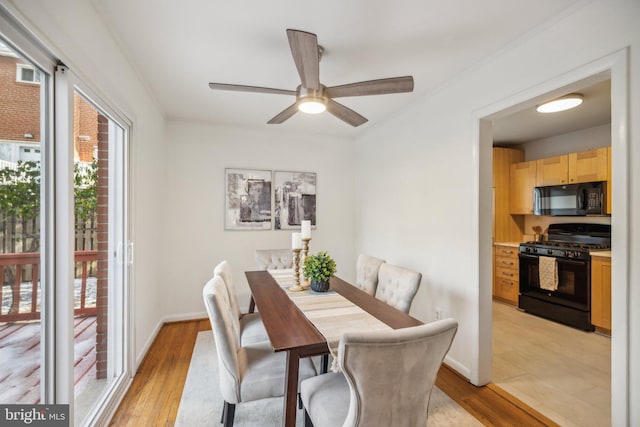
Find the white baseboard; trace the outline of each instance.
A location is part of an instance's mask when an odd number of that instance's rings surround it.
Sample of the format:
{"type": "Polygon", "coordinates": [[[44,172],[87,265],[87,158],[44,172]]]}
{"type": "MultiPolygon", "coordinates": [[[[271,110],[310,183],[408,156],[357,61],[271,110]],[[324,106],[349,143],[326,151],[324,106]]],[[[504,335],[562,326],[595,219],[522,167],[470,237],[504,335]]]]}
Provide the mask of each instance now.
{"type": "Polygon", "coordinates": [[[141,351],[136,358],[135,373],[148,352],[151,346],[155,340],[162,326],[166,323],[199,319],[208,318],[206,311],[202,312],[198,312],[183,314],[168,316],[165,317],[160,320],[147,340],[141,351]]]}
{"type": "Polygon", "coordinates": [[[461,375],[468,379],[470,379],[471,375],[470,374],[470,369],[456,360],[447,355],[444,360],[444,363],[453,369],[461,375]]]}
{"type": "Polygon", "coordinates": [[[153,331],[150,335],[145,344],[138,355],[136,356],[135,367],[133,374],[135,375],[142,361],[147,354],[151,346],[155,340],[161,328],[164,323],[165,322],[161,319],[157,324],[153,331]]]}
{"type": "Polygon", "coordinates": [[[206,311],[201,311],[203,312],[198,312],[182,314],[167,316],[162,319],[162,323],[169,323],[173,322],[193,320],[200,319],[208,319],[208,315],[206,311]]]}

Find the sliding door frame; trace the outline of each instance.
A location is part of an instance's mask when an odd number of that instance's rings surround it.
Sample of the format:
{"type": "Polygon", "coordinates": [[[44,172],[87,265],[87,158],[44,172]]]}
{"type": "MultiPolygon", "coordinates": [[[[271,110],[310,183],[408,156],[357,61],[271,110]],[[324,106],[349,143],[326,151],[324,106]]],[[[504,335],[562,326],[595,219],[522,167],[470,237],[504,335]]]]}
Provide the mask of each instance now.
{"type": "Polygon", "coordinates": [[[113,231],[120,237],[108,242],[111,256],[109,283],[115,278],[123,285],[117,299],[119,320],[115,320],[115,312],[110,312],[109,327],[121,334],[121,339],[109,340],[108,347],[121,356],[116,363],[110,362],[107,371],[121,373],[102,394],[100,400],[86,416],[81,425],[103,425],[112,416],[130,384],[135,372],[133,309],[131,285],[132,251],[130,220],[129,185],[129,162],[132,121],[112,107],[113,103],[100,96],[63,64],[6,9],[4,5],[0,4],[0,22],[1,34],[9,46],[46,74],[41,80],[41,225],[42,229],[40,271],[42,285],[41,316],[41,380],[40,401],[44,404],[69,404],[69,418],[74,420],[74,331],[73,327],[74,233],[74,193],[73,182],[74,160],[73,109],[75,89],[94,102],[109,119],[110,146],[116,125],[122,129],[122,143],[109,150],[110,167],[110,182],[114,182],[121,194],[114,194],[110,187],[109,200],[119,200],[110,208],[109,219],[114,214],[121,218],[113,231]]]}
{"type": "MultiPolygon", "coordinates": [[[[40,272],[41,284],[55,284],[55,247],[54,182],[54,163],[55,157],[53,152],[54,140],[54,86],[53,81],[56,64],[56,59],[22,27],[16,21],[13,16],[0,6],[0,18],[3,40],[12,49],[44,73],[40,80],[40,120],[41,178],[40,222],[42,231],[40,241],[40,272]]],[[[56,336],[55,323],[56,311],[55,290],[49,286],[41,286],[41,308],[40,367],[41,371],[40,386],[40,399],[42,403],[52,404],[58,402],[56,386],[56,336]]]]}
{"type": "MultiPolygon", "coordinates": [[[[130,282],[132,259],[132,246],[130,242],[129,167],[129,152],[132,124],[130,120],[116,110],[72,72],[66,76],[70,79],[71,109],[73,113],[73,93],[77,92],[109,120],[108,181],[108,201],[109,232],[108,243],[109,260],[108,289],[109,298],[108,315],[108,341],[109,355],[107,367],[108,377],[119,372],[119,377],[108,385],[101,395],[99,402],[85,417],[82,425],[104,425],[114,412],[121,398],[125,393],[134,375],[133,314],[132,293],[130,282]]],[[[70,144],[73,151],[73,137],[70,144]]],[[[73,163],[70,172],[73,173],[73,163]]]]}

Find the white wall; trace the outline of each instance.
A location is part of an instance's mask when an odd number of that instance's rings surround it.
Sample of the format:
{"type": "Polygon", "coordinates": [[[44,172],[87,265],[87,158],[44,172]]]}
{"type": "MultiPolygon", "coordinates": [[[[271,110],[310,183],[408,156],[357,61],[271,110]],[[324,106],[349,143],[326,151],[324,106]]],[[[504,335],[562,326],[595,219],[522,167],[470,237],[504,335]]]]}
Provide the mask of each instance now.
{"type": "Polygon", "coordinates": [[[269,131],[245,129],[171,121],[167,125],[168,158],[170,162],[167,174],[167,186],[164,192],[167,224],[162,231],[162,245],[166,253],[163,267],[163,308],[168,318],[183,318],[193,316],[205,316],[201,293],[202,286],[211,277],[214,266],[225,258],[231,265],[242,311],[246,311],[250,294],[243,271],[255,270],[254,249],[291,248],[291,230],[249,231],[224,231],[225,168],[237,168],[317,172],[317,226],[312,232],[311,253],[326,249],[336,260],[339,276],[351,281],[356,276],[353,243],[353,143],[345,139],[284,132],[276,127],[269,131]]]}
{"type": "MultiPolygon", "coordinates": [[[[490,221],[478,222],[479,205],[487,206],[488,201],[479,201],[479,183],[490,185],[490,179],[477,179],[490,175],[490,157],[478,152],[476,112],[631,45],[630,51],[629,184],[628,212],[630,217],[628,260],[637,260],[640,247],[640,199],[636,187],[640,177],[640,79],[639,75],[640,63],[640,1],[593,1],[517,41],[512,45],[450,81],[397,116],[377,126],[356,142],[356,157],[361,159],[356,170],[356,252],[363,251],[423,272],[423,282],[412,307],[412,314],[424,320],[433,320],[435,306],[442,308],[444,315],[456,317],[461,325],[447,360],[467,376],[478,368],[477,345],[480,335],[484,338],[491,335],[478,329],[479,319],[478,307],[486,305],[478,296],[490,295],[479,285],[490,286],[486,271],[490,266],[477,266],[479,253],[489,254],[490,242],[480,247],[480,227],[490,227],[490,221]]],[[[640,312],[630,310],[630,360],[640,360],[640,312]]],[[[630,307],[640,306],[640,269],[630,262],[630,307]]],[[[640,382],[638,364],[630,367],[630,402],[640,400],[640,382]]],[[[640,409],[631,405],[630,425],[640,424],[640,409]]],[[[614,380],[614,396],[625,399],[625,388],[614,380]]],[[[624,414],[617,414],[614,406],[614,420],[624,420],[624,414]]],[[[623,222],[614,222],[613,227],[627,227],[623,222]]],[[[614,353],[625,350],[615,344],[614,353]]],[[[485,195],[491,190],[483,188],[485,195]]]]}
{"type": "Polygon", "coordinates": [[[135,260],[131,283],[133,292],[135,336],[134,350],[138,363],[144,354],[162,317],[162,293],[157,290],[163,286],[163,273],[158,267],[162,252],[162,235],[158,231],[164,228],[163,208],[166,201],[159,188],[163,188],[165,179],[164,120],[159,110],[115,42],[90,3],[82,0],[69,0],[62,2],[52,2],[44,0],[27,1],[4,1],[7,5],[56,57],[60,59],[88,85],[113,107],[125,114],[134,124],[131,137],[131,183],[130,188],[132,203],[131,229],[135,247],[135,260]]]}
{"type": "Polygon", "coordinates": [[[527,142],[514,147],[524,150],[525,154],[525,161],[535,160],[550,157],[576,152],[611,146],[611,123],[603,125],[589,128],[573,132],[562,134],[527,142]]]}

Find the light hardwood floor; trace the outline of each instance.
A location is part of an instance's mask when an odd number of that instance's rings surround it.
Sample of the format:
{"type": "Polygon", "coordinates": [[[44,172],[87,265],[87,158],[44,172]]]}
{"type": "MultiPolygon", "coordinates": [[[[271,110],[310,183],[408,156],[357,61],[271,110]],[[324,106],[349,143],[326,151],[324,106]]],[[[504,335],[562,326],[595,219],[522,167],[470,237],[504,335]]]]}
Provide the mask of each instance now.
{"type": "Polygon", "coordinates": [[[610,370],[611,364],[610,338],[594,333],[585,332],[522,312],[516,308],[499,302],[493,302],[493,380],[496,385],[563,426],[609,426],[611,418],[610,370]]]}
{"type": "MultiPolygon", "coordinates": [[[[208,320],[193,321],[165,324],[162,328],[141,365],[128,392],[119,407],[110,424],[114,426],[174,426],[180,400],[196,338],[199,331],[211,329],[208,320]]],[[[536,411],[492,385],[485,387],[476,387],[444,365],[438,374],[437,386],[486,426],[555,426],[556,424],[536,411]]],[[[218,425],[217,420],[213,420],[212,425],[218,425]]]]}

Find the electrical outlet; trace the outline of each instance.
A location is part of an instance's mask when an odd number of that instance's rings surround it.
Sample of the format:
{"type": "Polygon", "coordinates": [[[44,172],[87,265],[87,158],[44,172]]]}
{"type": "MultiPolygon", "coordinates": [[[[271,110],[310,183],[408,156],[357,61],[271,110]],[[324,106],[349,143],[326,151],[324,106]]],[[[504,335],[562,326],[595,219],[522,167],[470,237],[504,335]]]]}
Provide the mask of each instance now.
{"type": "Polygon", "coordinates": [[[442,312],[440,308],[436,307],[435,310],[435,320],[441,320],[442,316],[442,312]]]}

